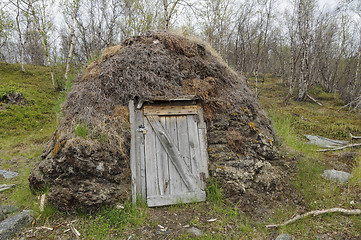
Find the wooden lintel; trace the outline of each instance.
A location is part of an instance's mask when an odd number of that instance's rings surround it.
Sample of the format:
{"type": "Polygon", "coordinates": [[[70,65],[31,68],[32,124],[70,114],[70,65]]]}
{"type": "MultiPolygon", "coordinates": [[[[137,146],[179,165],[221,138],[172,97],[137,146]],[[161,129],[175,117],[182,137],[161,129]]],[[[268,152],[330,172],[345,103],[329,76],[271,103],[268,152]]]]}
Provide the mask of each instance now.
{"type": "Polygon", "coordinates": [[[144,106],[144,115],[159,115],[157,116],[164,115],[194,115],[198,114],[198,105],[175,106],[164,106],[150,105],[148,106],[144,106]]]}

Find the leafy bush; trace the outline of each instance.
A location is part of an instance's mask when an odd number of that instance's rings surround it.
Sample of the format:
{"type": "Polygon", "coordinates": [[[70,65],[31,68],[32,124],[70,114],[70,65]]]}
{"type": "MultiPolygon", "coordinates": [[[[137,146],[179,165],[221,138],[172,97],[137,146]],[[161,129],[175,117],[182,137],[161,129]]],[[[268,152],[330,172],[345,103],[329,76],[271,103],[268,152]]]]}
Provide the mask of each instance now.
{"type": "Polygon", "coordinates": [[[15,86],[6,86],[0,85],[0,101],[3,101],[6,97],[9,94],[17,92],[21,94],[23,94],[23,93],[22,89],[14,87],[15,86]]]}

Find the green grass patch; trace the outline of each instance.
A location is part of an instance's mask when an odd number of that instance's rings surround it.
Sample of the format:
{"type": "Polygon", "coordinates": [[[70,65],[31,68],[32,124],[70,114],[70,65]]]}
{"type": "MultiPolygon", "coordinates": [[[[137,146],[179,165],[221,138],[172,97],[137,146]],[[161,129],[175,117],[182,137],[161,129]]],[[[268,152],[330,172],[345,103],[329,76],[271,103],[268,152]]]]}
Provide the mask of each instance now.
{"type": "Polygon", "coordinates": [[[89,131],[88,126],[84,124],[77,124],[75,127],[75,135],[79,137],[81,137],[85,139],[88,135],[89,131]]]}
{"type": "Polygon", "coordinates": [[[141,225],[145,222],[146,214],[146,208],[138,207],[130,203],[126,203],[124,208],[114,207],[103,207],[95,214],[84,218],[79,229],[84,237],[87,239],[110,239],[121,238],[122,234],[122,231],[129,227],[137,227],[141,225]]]}
{"type": "Polygon", "coordinates": [[[211,178],[208,183],[207,190],[206,188],[207,197],[207,201],[209,201],[215,204],[221,204],[223,201],[223,195],[221,190],[218,185],[217,181],[215,179],[211,178]]]}
{"type": "Polygon", "coordinates": [[[354,186],[357,186],[361,188],[361,156],[358,156],[355,161],[355,165],[352,172],[352,176],[353,176],[350,180],[350,184],[354,186]]]}

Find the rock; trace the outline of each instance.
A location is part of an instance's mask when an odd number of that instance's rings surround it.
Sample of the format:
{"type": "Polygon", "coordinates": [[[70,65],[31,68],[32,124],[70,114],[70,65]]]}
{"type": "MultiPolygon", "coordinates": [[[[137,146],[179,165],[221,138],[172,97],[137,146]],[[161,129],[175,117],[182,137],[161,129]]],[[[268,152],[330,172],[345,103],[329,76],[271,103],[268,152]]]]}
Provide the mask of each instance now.
{"type": "Polygon", "coordinates": [[[6,216],[7,215],[11,213],[19,211],[18,210],[18,208],[14,206],[0,206],[0,221],[4,220],[6,216]]]}
{"type": "Polygon", "coordinates": [[[281,234],[278,236],[277,237],[275,240],[291,240],[291,237],[287,234],[281,234]]]}
{"type": "Polygon", "coordinates": [[[9,179],[17,176],[20,175],[16,172],[11,171],[3,170],[0,169],[0,176],[1,174],[4,178],[9,179]]]}
{"type": "Polygon", "coordinates": [[[4,240],[8,238],[10,236],[14,234],[22,228],[31,222],[33,218],[33,212],[30,210],[24,210],[19,214],[5,220],[0,223],[0,240],[4,240]]]}
{"type": "Polygon", "coordinates": [[[15,186],[15,184],[3,184],[1,185],[0,186],[0,192],[4,191],[11,188],[15,186]]]}
{"type": "Polygon", "coordinates": [[[186,231],[190,233],[195,235],[196,236],[202,236],[204,235],[203,231],[195,227],[189,227],[191,228],[187,228],[186,231]]]}
{"type": "Polygon", "coordinates": [[[322,175],[325,179],[337,181],[340,183],[346,183],[348,180],[352,175],[348,173],[342,171],[332,170],[325,170],[323,174],[322,175]]]}

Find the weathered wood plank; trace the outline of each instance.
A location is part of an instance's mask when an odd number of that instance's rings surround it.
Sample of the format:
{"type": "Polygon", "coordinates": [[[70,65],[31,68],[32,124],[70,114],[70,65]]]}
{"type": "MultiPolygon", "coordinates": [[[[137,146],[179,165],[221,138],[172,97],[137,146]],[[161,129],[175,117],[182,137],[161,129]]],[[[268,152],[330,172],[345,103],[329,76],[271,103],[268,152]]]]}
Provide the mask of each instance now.
{"type": "Polygon", "coordinates": [[[130,158],[131,178],[132,199],[132,203],[135,204],[137,199],[137,186],[136,181],[139,176],[137,176],[137,172],[136,161],[137,163],[136,154],[136,137],[135,135],[136,131],[134,107],[134,102],[132,99],[129,103],[128,107],[129,111],[129,118],[131,134],[130,153],[130,158]]]}
{"type": "MultiPolygon", "coordinates": [[[[168,158],[169,170],[169,177],[170,181],[169,182],[169,186],[170,194],[178,194],[179,192],[182,188],[182,180],[174,164],[170,159],[170,158],[167,153],[168,158]]],[[[170,135],[170,137],[175,144],[178,145],[178,139],[177,126],[176,117],[174,116],[166,116],[166,129],[167,131],[170,135]]]]}
{"type": "Polygon", "coordinates": [[[142,111],[141,111],[137,109],[135,111],[135,125],[136,129],[135,132],[136,140],[135,144],[136,148],[135,152],[136,158],[136,172],[137,170],[136,177],[137,193],[138,197],[140,197],[144,200],[146,200],[146,182],[145,161],[145,138],[143,132],[140,131],[139,126],[145,125],[144,124],[144,119],[142,111]]]}
{"type": "Polygon", "coordinates": [[[199,140],[198,125],[193,115],[188,115],[187,118],[189,137],[189,145],[192,170],[193,175],[197,177],[197,181],[201,189],[205,189],[205,182],[203,181],[202,180],[200,175],[201,171],[201,166],[200,168],[201,162],[203,160],[201,157],[201,150],[199,140]]]}
{"type": "Polygon", "coordinates": [[[209,177],[208,166],[208,159],[207,140],[207,132],[206,125],[204,119],[203,112],[202,108],[198,108],[198,115],[199,119],[198,128],[199,140],[201,157],[200,166],[199,164],[200,169],[200,173],[204,181],[209,177]]]}
{"type": "Polygon", "coordinates": [[[156,140],[156,136],[155,132],[152,128],[151,124],[147,121],[147,118],[144,119],[145,126],[148,130],[146,134],[145,135],[145,150],[146,154],[145,158],[146,176],[146,184],[147,196],[159,195],[157,184],[157,174],[156,153],[156,146],[155,144],[156,140]]]}
{"type": "MultiPolygon", "coordinates": [[[[178,149],[186,165],[190,171],[190,173],[192,173],[190,155],[188,134],[188,130],[187,117],[184,115],[180,116],[176,116],[177,122],[178,144],[178,149]]],[[[183,181],[182,182],[181,190],[182,192],[186,192],[188,191],[187,187],[183,181]]]]}
{"type": "MultiPolygon", "coordinates": [[[[159,122],[159,118],[155,116],[149,115],[147,118],[152,127],[163,146],[167,152],[170,159],[174,164],[179,173],[188,189],[192,192],[200,190],[198,186],[195,177],[191,173],[186,164],[176,145],[172,141],[168,133],[159,122]]],[[[148,173],[148,167],[147,170],[148,173]]]]}
{"type": "Polygon", "coordinates": [[[200,202],[205,201],[206,199],[206,194],[203,190],[198,192],[194,192],[177,194],[158,196],[148,196],[147,199],[147,203],[149,207],[163,206],[168,205],[183,203],[200,202]]]}
{"type": "MultiPolygon", "coordinates": [[[[170,190],[169,185],[170,181],[169,168],[169,161],[170,161],[167,154],[159,140],[158,138],[157,146],[158,148],[158,142],[160,146],[159,150],[157,149],[158,154],[159,158],[159,161],[162,166],[163,177],[162,182],[160,179],[162,190],[165,195],[170,194],[170,190]]],[[[166,117],[164,116],[162,117],[160,117],[160,121],[163,127],[166,129],[166,117]]]]}
{"type": "Polygon", "coordinates": [[[150,105],[148,106],[144,106],[144,115],[174,115],[172,116],[179,115],[186,115],[197,114],[198,105],[179,106],[175,105],[176,106],[160,106],[154,105],[156,106],[150,105]]]}

